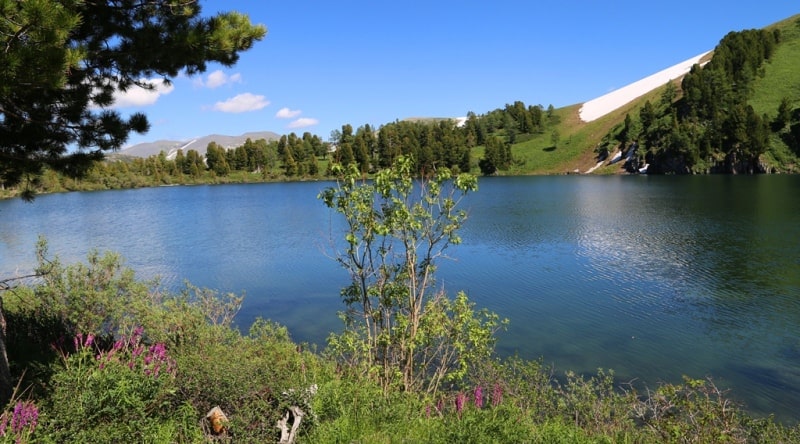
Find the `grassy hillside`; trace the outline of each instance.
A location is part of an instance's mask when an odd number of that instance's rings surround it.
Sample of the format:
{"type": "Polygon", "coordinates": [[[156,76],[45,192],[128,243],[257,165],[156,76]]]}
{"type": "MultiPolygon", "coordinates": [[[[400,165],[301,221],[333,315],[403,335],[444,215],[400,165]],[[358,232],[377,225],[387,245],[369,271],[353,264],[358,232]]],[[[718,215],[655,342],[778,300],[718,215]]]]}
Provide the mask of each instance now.
{"type": "MultiPolygon", "coordinates": [[[[513,175],[556,174],[584,172],[596,164],[595,148],[613,127],[623,122],[627,113],[636,113],[646,100],[655,100],[660,96],[660,89],[649,93],[636,100],[625,105],[600,118],[590,122],[583,122],[579,116],[580,104],[557,109],[555,114],[560,118],[560,122],[556,127],[558,141],[554,144],[553,132],[536,135],[530,139],[514,145],[512,149],[514,156],[518,161],[506,174],[513,175]]],[[[602,168],[595,172],[603,172],[602,168]]],[[[476,153],[479,157],[482,153],[476,153]]]]}
{"type": "MultiPolygon", "coordinates": [[[[783,41],[777,48],[776,52],[772,59],[764,68],[764,76],[756,80],[756,85],[750,103],[757,113],[766,115],[773,119],[776,115],[778,107],[784,97],[790,98],[793,109],[797,112],[796,108],[800,105],[800,76],[796,70],[800,64],[800,13],[770,27],[780,29],[783,41]]],[[[799,160],[780,137],[773,135],[771,139],[771,149],[767,154],[767,162],[778,165],[792,165],[794,171],[798,171],[797,165],[799,160]]]]}
{"type": "MultiPolygon", "coordinates": [[[[579,120],[580,103],[555,110],[561,121],[556,125],[557,139],[550,131],[513,145],[513,155],[518,161],[512,168],[503,173],[509,175],[545,174],[557,174],[585,172],[596,164],[595,148],[614,127],[623,123],[627,113],[636,116],[646,101],[655,102],[660,98],[664,90],[663,86],[644,95],[597,120],[587,123],[579,120]]],[[[797,68],[800,64],[800,14],[770,26],[768,29],[781,29],[782,40],[771,60],[763,66],[763,76],[758,78],[749,102],[758,114],[774,118],[783,97],[789,97],[795,110],[800,104],[800,77],[797,73],[797,68]]],[[[789,170],[797,170],[793,166],[798,160],[780,137],[773,135],[770,149],[764,156],[765,163],[772,165],[784,165],[789,170]]],[[[611,174],[621,172],[621,166],[617,164],[612,166],[604,166],[595,170],[594,174],[611,174]]],[[[676,100],[681,97],[680,78],[674,81],[678,93],[676,100]]],[[[483,153],[478,151],[473,154],[479,158],[483,153]]]]}
{"type": "Polygon", "coordinates": [[[783,97],[793,98],[795,106],[800,105],[800,76],[796,68],[800,65],[800,13],[790,18],[780,22],[767,29],[777,28],[781,31],[782,41],[773,57],[764,68],[764,76],[756,80],[756,87],[750,103],[758,113],[774,116],[783,97]]]}

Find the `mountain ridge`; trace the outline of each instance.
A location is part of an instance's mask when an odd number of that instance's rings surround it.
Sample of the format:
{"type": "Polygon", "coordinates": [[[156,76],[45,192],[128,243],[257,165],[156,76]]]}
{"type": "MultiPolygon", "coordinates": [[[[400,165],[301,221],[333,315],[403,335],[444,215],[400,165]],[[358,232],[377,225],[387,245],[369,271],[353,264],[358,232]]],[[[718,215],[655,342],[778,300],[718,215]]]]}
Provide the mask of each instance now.
{"type": "Polygon", "coordinates": [[[135,157],[147,157],[158,154],[163,150],[168,158],[173,160],[179,150],[187,151],[191,149],[198,151],[201,155],[205,155],[208,144],[214,142],[226,149],[231,149],[243,145],[248,138],[254,141],[260,139],[264,139],[268,141],[279,139],[280,135],[271,131],[254,131],[235,136],[219,134],[213,134],[185,140],[159,140],[151,142],[140,143],[123,149],[116,154],[120,156],[135,157]]]}

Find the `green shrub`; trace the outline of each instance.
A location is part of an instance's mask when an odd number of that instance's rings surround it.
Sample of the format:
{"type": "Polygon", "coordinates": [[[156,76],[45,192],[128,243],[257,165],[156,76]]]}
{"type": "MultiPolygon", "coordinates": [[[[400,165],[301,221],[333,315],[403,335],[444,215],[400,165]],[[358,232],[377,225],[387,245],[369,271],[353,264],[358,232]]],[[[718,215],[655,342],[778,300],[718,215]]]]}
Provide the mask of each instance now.
{"type": "Polygon", "coordinates": [[[214,291],[189,285],[179,294],[164,293],[159,287],[157,280],[147,281],[138,280],[119,255],[108,252],[102,255],[95,251],[90,252],[85,263],[63,265],[57,257],[48,259],[46,241],[40,239],[37,245],[37,273],[42,276],[33,286],[16,288],[2,295],[8,327],[7,348],[13,374],[19,377],[25,374],[25,384],[42,387],[51,375],[52,364],[59,359],[52,346],[63,345],[64,340],[81,334],[92,335],[100,342],[105,341],[112,343],[123,335],[129,335],[138,327],[143,327],[149,342],[160,342],[174,348],[189,344],[194,345],[200,336],[199,332],[211,325],[230,326],[243,298],[232,294],[220,295],[214,291]]]}
{"type": "Polygon", "coordinates": [[[685,376],[682,384],[664,384],[635,403],[632,407],[632,416],[663,442],[771,442],[775,435],[776,430],[771,419],[763,420],[756,420],[747,416],[728,396],[709,379],[694,379],[685,376]]]}
{"type": "Polygon", "coordinates": [[[176,398],[176,363],[162,343],[148,345],[143,342],[141,329],[137,329],[132,336],[120,339],[108,350],[96,348],[93,335],[75,337],[75,352],[64,354],[63,369],[55,373],[52,380],[53,386],[41,432],[47,442],[168,442],[197,440],[200,436],[197,427],[197,413],[192,407],[176,398]]]}
{"type": "Polygon", "coordinates": [[[528,442],[533,425],[529,417],[504,395],[500,385],[496,384],[488,394],[481,385],[468,392],[458,392],[438,401],[436,406],[427,408],[425,414],[431,418],[429,422],[435,432],[431,437],[437,442],[447,443],[451,442],[468,443],[513,443],[528,442]]]}
{"type": "Polygon", "coordinates": [[[309,442],[357,442],[370,433],[380,429],[383,425],[390,426],[396,426],[398,421],[386,421],[406,408],[405,403],[401,403],[402,396],[398,395],[391,397],[393,403],[383,393],[382,389],[376,382],[369,380],[359,380],[354,377],[344,379],[332,379],[320,385],[317,395],[312,402],[320,425],[314,429],[309,437],[309,442]]]}
{"type": "Polygon", "coordinates": [[[449,168],[442,168],[417,183],[414,174],[418,167],[410,156],[399,156],[390,167],[378,171],[373,182],[364,182],[358,165],[332,165],[330,170],[338,176],[337,185],[325,189],[318,196],[326,206],[343,216],[347,228],[343,234],[346,250],[336,254],[336,260],[349,274],[352,282],[340,292],[347,309],[341,315],[345,325],[344,333],[329,337],[329,349],[345,365],[361,373],[362,377],[380,381],[386,393],[398,387],[409,392],[421,391],[434,395],[443,385],[461,382],[476,363],[491,356],[496,342],[495,333],[507,323],[497,315],[485,309],[479,311],[462,291],[452,300],[442,291],[435,290],[435,272],[448,247],[461,244],[459,231],[466,218],[466,212],[457,208],[459,203],[468,193],[477,189],[477,178],[466,173],[454,176],[449,168]]]}
{"type": "MultiPolygon", "coordinates": [[[[178,364],[177,387],[179,397],[203,413],[215,406],[219,406],[229,418],[231,431],[238,440],[270,442],[277,440],[276,422],[286,411],[284,392],[302,390],[315,384],[327,371],[314,354],[302,350],[291,341],[285,328],[264,320],[257,320],[252,326],[248,335],[244,336],[229,327],[209,326],[197,332],[198,336],[195,340],[181,347],[176,359],[178,364]]],[[[307,427],[314,423],[313,412],[309,412],[302,423],[307,427]]]]}
{"type": "Polygon", "coordinates": [[[634,442],[623,439],[614,439],[604,436],[591,436],[583,429],[572,424],[568,424],[558,421],[549,421],[545,423],[538,425],[524,442],[534,443],[561,444],[604,444],[634,442]]]}
{"type": "Polygon", "coordinates": [[[615,387],[614,374],[611,370],[598,369],[597,375],[588,377],[580,376],[569,370],[566,374],[566,381],[560,386],[558,400],[559,410],[563,411],[565,419],[573,423],[576,427],[580,427],[593,433],[614,433],[632,428],[632,424],[629,411],[633,396],[615,387]]]}
{"type": "Polygon", "coordinates": [[[541,361],[525,360],[515,356],[500,360],[483,360],[473,376],[475,383],[488,387],[498,386],[506,397],[525,414],[530,416],[534,421],[543,421],[560,415],[557,411],[558,399],[558,385],[553,375],[553,369],[544,365],[541,361]]]}

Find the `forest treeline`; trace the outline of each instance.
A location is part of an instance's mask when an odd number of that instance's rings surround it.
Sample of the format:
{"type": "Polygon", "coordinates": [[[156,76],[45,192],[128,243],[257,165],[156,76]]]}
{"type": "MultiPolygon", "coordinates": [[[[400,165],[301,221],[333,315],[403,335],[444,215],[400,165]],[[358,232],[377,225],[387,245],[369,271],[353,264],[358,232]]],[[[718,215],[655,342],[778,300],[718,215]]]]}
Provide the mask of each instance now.
{"type": "Polygon", "coordinates": [[[765,63],[770,60],[782,39],[780,29],[770,30],[749,30],[728,33],[716,48],[712,59],[704,66],[694,65],[680,83],[680,92],[672,81],[667,84],[658,103],[646,101],[636,117],[627,114],[624,122],[613,129],[598,148],[602,156],[619,145],[625,150],[638,150],[627,168],[633,172],[643,163],[649,164],[648,173],[766,173],[769,168],[760,160],[774,142],[782,141],[795,156],[800,154],[800,115],[795,107],[796,98],[781,97],[779,106],[771,113],[758,114],[750,103],[757,79],[765,75],[765,63]]]}
{"type": "Polygon", "coordinates": [[[332,132],[328,141],[310,133],[284,135],[275,140],[247,139],[244,144],[234,148],[225,148],[214,142],[208,144],[205,155],[194,149],[179,150],[172,157],[163,151],[145,158],[120,156],[93,165],[86,175],[79,179],[63,175],[51,170],[46,171],[32,183],[22,186],[31,186],[41,193],[80,190],[114,189],[183,184],[315,179],[333,177],[328,167],[335,163],[346,164],[355,163],[365,175],[390,165],[400,156],[410,156],[415,159],[414,167],[418,175],[428,175],[440,168],[447,168],[456,172],[468,172],[479,168],[482,174],[494,174],[509,167],[513,161],[512,148],[514,144],[551,129],[558,121],[551,104],[546,110],[540,105],[528,106],[519,101],[480,115],[470,112],[463,124],[449,118],[426,121],[394,121],[376,129],[367,124],[354,129],[349,123],[332,132]],[[483,146],[483,157],[474,159],[473,148],[483,146]]]}
{"type": "Polygon", "coordinates": [[[354,133],[351,125],[343,125],[341,131],[334,131],[331,137],[335,162],[343,164],[357,163],[362,172],[366,173],[377,168],[385,168],[401,156],[409,156],[415,159],[415,167],[419,175],[427,175],[439,168],[448,168],[456,172],[468,172],[478,165],[482,174],[489,175],[508,168],[513,159],[510,148],[522,139],[538,133],[542,133],[558,122],[554,117],[552,104],[546,111],[541,105],[525,105],[521,100],[481,115],[470,112],[462,123],[452,119],[438,119],[415,121],[397,121],[381,126],[376,132],[368,125],[360,126],[354,133]],[[483,156],[478,161],[473,160],[472,148],[484,146],[483,156]]]}

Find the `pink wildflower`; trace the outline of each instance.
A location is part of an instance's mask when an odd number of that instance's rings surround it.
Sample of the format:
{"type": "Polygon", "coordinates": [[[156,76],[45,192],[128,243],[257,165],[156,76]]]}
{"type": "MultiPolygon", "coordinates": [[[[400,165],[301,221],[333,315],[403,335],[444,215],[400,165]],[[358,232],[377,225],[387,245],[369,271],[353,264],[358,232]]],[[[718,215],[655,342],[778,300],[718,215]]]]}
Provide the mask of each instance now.
{"type": "Polygon", "coordinates": [[[3,415],[2,413],[2,418],[0,421],[0,436],[5,436],[8,423],[8,415],[4,413],[3,415]]]}
{"type": "Polygon", "coordinates": [[[499,383],[495,383],[492,394],[492,405],[493,407],[497,407],[502,401],[502,389],[499,383]]]}
{"type": "Polygon", "coordinates": [[[37,424],[39,415],[38,408],[31,402],[26,401],[22,402],[18,402],[15,406],[11,422],[11,430],[16,435],[20,435],[27,428],[32,432],[35,428],[37,424]]]}
{"type": "Polygon", "coordinates": [[[466,400],[466,396],[464,393],[460,392],[456,395],[455,401],[455,405],[456,411],[459,416],[460,417],[464,407],[464,404],[466,400]]]}
{"type": "Polygon", "coordinates": [[[479,409],[482,408],[483,404],[483,396],[482,387],[479,385],[475,388],[474,393],[474,401],[475,407],[479,409]]]}
{"type": "Polygon", "coordinates": [[[149,350],[151,354],[153,354],[155,359],[159,361],[167,361],[166,346],[162,343],[158,343],[151,346],[149,350]]]}

